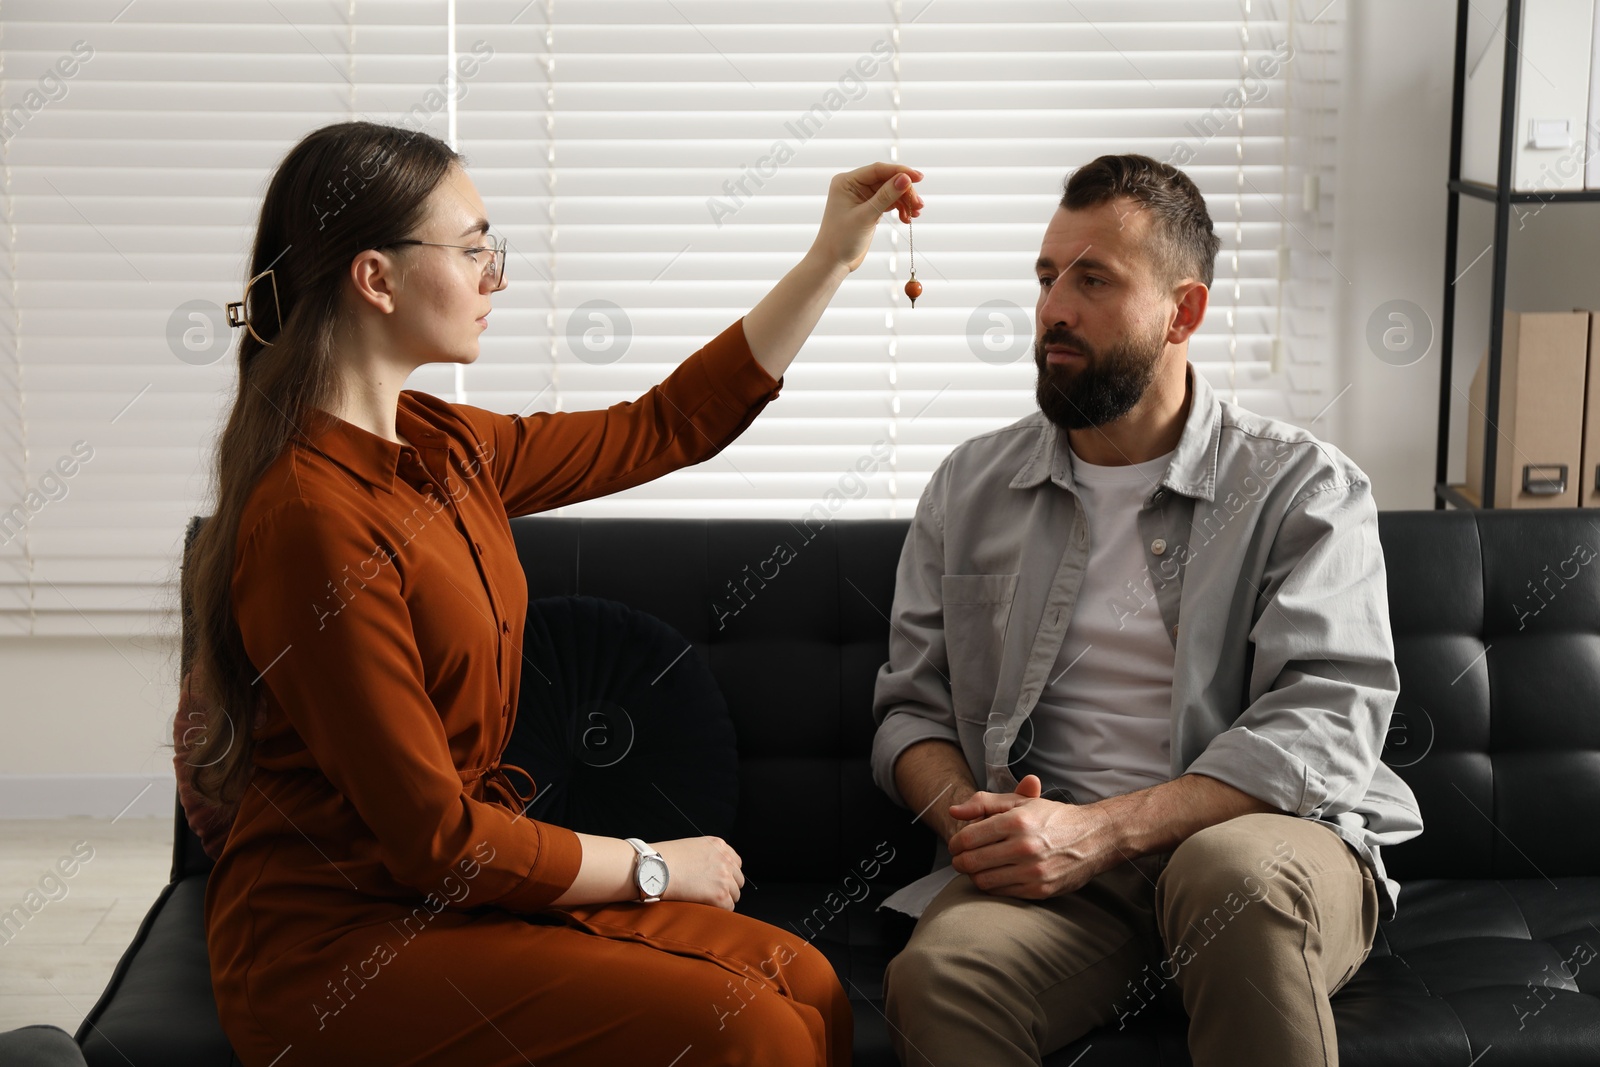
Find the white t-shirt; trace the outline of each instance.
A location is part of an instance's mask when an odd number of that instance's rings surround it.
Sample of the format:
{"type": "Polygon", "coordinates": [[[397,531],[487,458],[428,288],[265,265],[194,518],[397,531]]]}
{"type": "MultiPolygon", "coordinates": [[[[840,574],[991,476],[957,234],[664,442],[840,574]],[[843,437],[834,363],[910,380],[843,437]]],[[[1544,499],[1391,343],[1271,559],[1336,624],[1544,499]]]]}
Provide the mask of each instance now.
{"type": "Polygon", "coordinates": [[[1147,577],[1147,551],[1136,524],[1140,505],[1163,476],[1174,453],[1136,464],[1116,466],[1091,465],[1072,451],[1071,464],[1077,495],[1088,525],[1090,551],[1080,591],[1052,674],[1013,748],[1012,772],[1020,779],[1026,773],[1038,774],[1048,797],[1053,786],[1066,788],[1077,803],[1088,803],[1170,781],[1170,730],[1174,648],[1147,577]]]}

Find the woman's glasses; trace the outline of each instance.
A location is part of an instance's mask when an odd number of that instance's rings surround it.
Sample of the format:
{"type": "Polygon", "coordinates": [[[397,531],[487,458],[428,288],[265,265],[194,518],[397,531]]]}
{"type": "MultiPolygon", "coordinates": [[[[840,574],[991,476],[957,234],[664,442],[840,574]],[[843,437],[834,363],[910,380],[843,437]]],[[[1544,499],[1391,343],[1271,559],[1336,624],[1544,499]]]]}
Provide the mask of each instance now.
{"type": "Polygon", "coordinates": [[[504,272],[507,249],[506,238],[495,235],[485,235],[490,245],[478,246],[467,246],[423,241],[415,239],[400,239],[372,247],[378,249],[402,245],[415,245],[461,249],[469,253],[480,267],[484,276],[490,278],[494,292],[504,288],[504,272]],[[490,253],[486,258],[482,253],[490,253]]]}

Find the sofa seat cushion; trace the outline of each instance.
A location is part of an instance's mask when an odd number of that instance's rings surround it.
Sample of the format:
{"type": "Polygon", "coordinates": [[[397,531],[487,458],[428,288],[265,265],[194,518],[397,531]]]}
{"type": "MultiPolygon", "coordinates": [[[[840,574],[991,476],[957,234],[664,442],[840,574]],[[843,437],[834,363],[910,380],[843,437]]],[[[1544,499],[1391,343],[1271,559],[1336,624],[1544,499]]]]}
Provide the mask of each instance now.
{"type": "Polygon", "coordinates": [[[129,1064],[169,1067],[223,1067],[236,1062],[220,1023],[212,991],[204,926],[205,875],[191,875],[168,885],[152,905],[110,979],[106,992],[86,1017],[75,1036],[90,1067],[125,1067],[129,1064]]]}
{"type": "Polygon", "coordinates": [[[1600,877],[1572,876],[1549,879],[1456,880],[1410,879],[1404,885],[1395,920],[1381,925],[1369,959],[1334,1000],[1342,1057],[1364,1064],[1468,1063],[1492,1046],[1494,1062],[1507,1065],[1595,1063],[1594,1049],[1600,1046],[1600,877]]]}
{"type": "Polygon", "coordinates": [[[0,1034],[0,1062],[11,1067],[82,1067],[85,1063],[81,1050],[70,1035],[58,1027],[46,1024],[26,1025],[0,1034]]]}

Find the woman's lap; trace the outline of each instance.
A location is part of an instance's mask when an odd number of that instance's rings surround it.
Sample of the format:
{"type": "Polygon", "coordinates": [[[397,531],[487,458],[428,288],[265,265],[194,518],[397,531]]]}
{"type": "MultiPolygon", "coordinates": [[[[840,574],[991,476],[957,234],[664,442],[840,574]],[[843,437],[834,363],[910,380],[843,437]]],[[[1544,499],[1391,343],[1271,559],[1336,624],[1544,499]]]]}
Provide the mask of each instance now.
{"type": "Polygon", "coordinates": [[[805,1065],[847,1062],[852,1034],[849,1004],[827,960],[810,944],[768,923],[703,905],[667,901],[553,909],[528,917],[500,911],[440,912],[422,929],[387,923],[345,933],[318,955],[319,965],[278,974],[267,961],[253,970],[250,993],[258,1024],[273,1036],[250,1049],[236,1048],[245,1063],[278,1067],[325,1062],[426,1065],[436,1063],[554,1067],[602,1062],[805,1065]]]}

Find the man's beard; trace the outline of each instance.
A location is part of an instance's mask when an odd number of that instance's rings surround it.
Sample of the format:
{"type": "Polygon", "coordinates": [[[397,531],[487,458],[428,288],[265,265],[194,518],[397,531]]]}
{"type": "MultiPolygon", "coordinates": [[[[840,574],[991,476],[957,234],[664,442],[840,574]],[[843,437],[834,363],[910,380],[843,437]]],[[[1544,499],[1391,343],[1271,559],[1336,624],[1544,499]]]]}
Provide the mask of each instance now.
{"type": "Polygon", "coordinates": [[[1045,417],[1064,429],[1084,429],[1101,426],[1123,416],[1139,401],[1154,376],[1157,363],[1165,348],[1165,329],[1144,338],[1130,338],[1098,353],[1065,329],[1053,328],[1034,344],[1034,361],[1037,369],[1036,400],[1045,417]],[[1085,358],[1074,365],[1052,365],[1046,362],[1045,346],[1064,345],[1084,354],[1085,358]]]}

